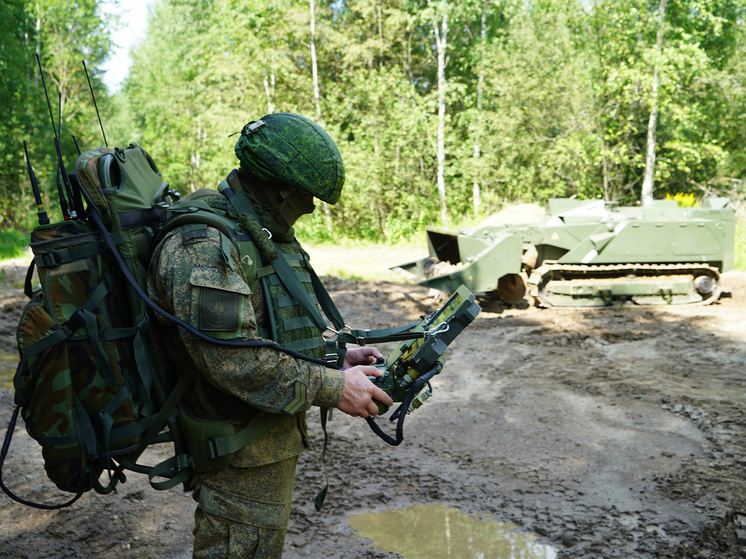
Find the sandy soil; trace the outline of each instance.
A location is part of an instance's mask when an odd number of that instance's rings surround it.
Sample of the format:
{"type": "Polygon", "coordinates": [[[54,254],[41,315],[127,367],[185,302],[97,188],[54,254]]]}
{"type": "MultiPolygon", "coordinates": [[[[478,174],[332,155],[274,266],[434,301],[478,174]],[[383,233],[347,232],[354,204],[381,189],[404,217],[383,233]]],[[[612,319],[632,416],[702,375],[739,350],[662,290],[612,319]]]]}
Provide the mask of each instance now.
{"type": "MultiPolygon", "coordinates": [[[[434,397],[407,419],[403,445],[393,449],[378,439],[362,420],[334,415],[328,459],[332,488],[323,512],[314,512],[312,499],[323,484],[319,458],[322,437],[314,414],[309,416],[315,448],[301,458],[285,557],[397,557],[374,549],[369,541],[357,537],[345,521],[351,513],[405,507],[417,503],[444,503],[472,515],[492,514],[492,519],[515,523],[559,549],[559,558],[733,558],[746,556],[746,546],[737,542],[735,515],[746,511],[746,443],[744,439],[746,390],[746,273],[727,273],[723,280],[730,295],[708,307],[598,310],[538,309],[524,304],[514,309],[483,298],[484,311],[448,350],[446,370],[436,379],[434,397]]],[[[180,558],[189,556],[194,502],[178,488],[160,493],[150,489],[142,475],[132,474],[115,495],[86,494],[70,508],[51,512],[29,509],[0,494],[0,557],[180,558]]],[[[439,306],[424,289],[405,285],[328,279],[329,288],[350,325],[373,328],[408,322],[439,306]]],[[[18,425],[3,473],[3,481],[21,495],[48,502],[65,498],[45,478],[38,448],[18,425]]],[[[14,328],[24,301],[20,290],[4,288],[0,293],[0,350],[14,352],[14,328]]],[[[12,408],[12,396],[4,382],[0,397],[0,436],[4,434],[12,408]]],[[[148,456],[153,461],[168,454],[165,448],[148,456]]],[[[7,270],[6,281],[24,273],[7,270]]]]}

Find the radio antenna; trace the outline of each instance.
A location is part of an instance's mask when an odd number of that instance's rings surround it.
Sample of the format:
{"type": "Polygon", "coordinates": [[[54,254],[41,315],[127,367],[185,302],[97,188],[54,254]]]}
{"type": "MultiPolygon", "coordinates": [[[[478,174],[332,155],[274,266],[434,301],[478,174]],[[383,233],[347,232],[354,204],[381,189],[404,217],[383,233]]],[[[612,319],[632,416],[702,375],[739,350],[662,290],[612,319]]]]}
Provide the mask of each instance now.
{"type": "MultiPolygon", "coordinates": [[[[77,217],[75,201],[70,186],[69,179],[64,184],[67,195],[70,205],[71,217],[77,217]]],[[[58,91],[58,126],[59,138],[61,138],[62,132],[62,93],[58,91]]],[[[58,184],[60,181],[60,166],[58,166],[57,177],[58,184]]]]}
{"type": "Polygon", "coordinates": [[[106,147],[108,147],[108,143],[105,135],[104,128],[102,122],[97,105],[94,93],[88,72],[85,60],[83,60],[83,64],[92,98],[102,133],[104,141],[106,147]]]}
{"type": "MultiPolygon", "coordinates": [[[[62,170],[63,179],[69,187],[69,183],[67,177],[64,167],[61,150],[54,119],[42,69],[39,54],[36,54],[37,63],[42,81],[51,122],[53,127],[55,148],[57,153],[58,163],[58,170],[62,170]]],[[[71,216],[68,208],[69,208],[62,186],[59,179],[57,183],[59,197],[64,221],[69,220],[71,216]]]]}
{"type": "Polygon", "coordinates": [[[36,203],[38,216],[38,221],[40,225],[44,225],[49,224],[49,218],[48,218],[42,201],[38,184],[30,159],[28,151],[27,142],[24,140],[23,142],[30,180],[36,203]]]}

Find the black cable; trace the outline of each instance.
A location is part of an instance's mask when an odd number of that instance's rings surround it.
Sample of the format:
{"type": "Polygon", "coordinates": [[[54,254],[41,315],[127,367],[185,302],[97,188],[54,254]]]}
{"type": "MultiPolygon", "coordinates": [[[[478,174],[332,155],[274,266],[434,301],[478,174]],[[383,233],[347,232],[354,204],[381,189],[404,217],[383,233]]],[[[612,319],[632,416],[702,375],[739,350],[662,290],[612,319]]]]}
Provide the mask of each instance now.
{"type": "Polygon", "coordinates": [[[13,433],[15,427],[20,406],[16,406],[13,412],[11,419],[2,448],[0,452],[0,488],[12,499],[24,505],[40,509],[49,510],[54,510],[70,506],[82,496],[83,492],[79,492],[70,500],[62,504],[54,505],[47,505],[28,501],[14,494],[2,481],[2,469],[6,456],[8,452],[13,433]]]}
{"type": "Polygon", "coordinates": [[[390,435],[386,434],[376,422],[372,416],[365,418],[368,424],[375,434],[391,446],[398,446],[403,440],[403,424],[410,406],[413,400],[426,384],[428,384],[431,378],[441,372],[442,368],[442,363],[438,360],[432,369],[414,381],[402,403],[392,414],[389,419],[392,421],[397,420],[396,431],[396,439],[392,438],[390,435]]]}

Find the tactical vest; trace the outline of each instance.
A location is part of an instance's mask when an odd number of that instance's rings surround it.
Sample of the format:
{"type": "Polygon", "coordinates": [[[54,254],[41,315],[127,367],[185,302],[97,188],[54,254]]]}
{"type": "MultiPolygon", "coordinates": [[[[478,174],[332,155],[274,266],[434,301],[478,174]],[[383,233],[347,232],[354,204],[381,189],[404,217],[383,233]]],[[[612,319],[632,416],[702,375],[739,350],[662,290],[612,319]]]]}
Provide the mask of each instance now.
{"type": "MultiPolygon", "coordinates": [[[[286,348],[317,359],[325,358],[325,349],[322,334],[289,291],[270,263],[262,255],[251,233],[257,234],[246,230],[239,221],[237,212],[221,193],[210,189],[202,189],[187,196],[169,210],[173,216],[169,221],[164,233],[186,224],[200,224],[214,227],[220,231],[225,253],[227,240],[234,243],[238,249],[240,261],[250,289],[255,293],[260,283],[269,317],[268,325],[258,325],[261,338],[269,339],[286,348]]],[[[297,241],[287,243],[273,243],[275,248],[282,253],[313,304],[317,305],[318,301],[313,288],[308,257],[297,241]]],[[[266,229],[258,234],[266,235],[266,229]]]]}

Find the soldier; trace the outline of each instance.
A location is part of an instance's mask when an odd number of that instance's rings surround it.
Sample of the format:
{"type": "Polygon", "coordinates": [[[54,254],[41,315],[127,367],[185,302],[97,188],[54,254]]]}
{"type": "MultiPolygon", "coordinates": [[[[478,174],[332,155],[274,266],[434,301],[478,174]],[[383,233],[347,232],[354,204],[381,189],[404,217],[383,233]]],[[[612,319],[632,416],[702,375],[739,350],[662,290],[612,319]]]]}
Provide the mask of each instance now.
{"type": "MultiPolygon", "coordinates": [[[[282,253],[312,298],[307,256],[293,235],[293,225],[299,217],[314,211],[314,196],[333,205],[339,198],[344,180],[344,169],[337,146],[321,127],[302,116],[277,112],[245,126],[235,148],[241,170],[228,176],[232,192],[240,191],[251,201],[263,231],[259,239],[255,231],[250,243],[228,241],[224,233],[203,223],[192,223],[171,231],[156,248],[147,280],[150,297],[168,311],[213,337],[240,340],[273,339],[277,344],[315,358],[324,358],[324,344],[319,332],[273,270],[269,260],[273,249],[282,253]]],[[[173,369],[181,373],[196,368],[200,374],[193,390],[186,395],[184,404],[198,417],[228,420],[238,430],[264,414],[273,414],[273,428],[236,453],[228,468],[194,476],[190,483],[196,501],[194,558],[281,557],[290,511],[297,456],[309,446],[305,413],[311,406],[334,407],[351,416],[367,417],[378,412],[374,399],[392,406],[391,398],[367,379],[381,373],[369,364],[382,355],[376,348],[367,347],[348,350],[341,371],[290,356],[270,347],[231,348],[204,342],[164,321],[165,343],[173,369]]],[[[256,231],[227,198],[214,191],[200,192],[191,197],[204,202],[214,214],[233,220],[237,238],[248,229],[256,231]]]]}

